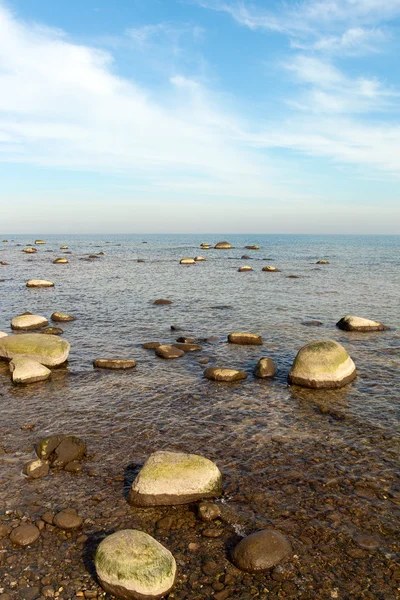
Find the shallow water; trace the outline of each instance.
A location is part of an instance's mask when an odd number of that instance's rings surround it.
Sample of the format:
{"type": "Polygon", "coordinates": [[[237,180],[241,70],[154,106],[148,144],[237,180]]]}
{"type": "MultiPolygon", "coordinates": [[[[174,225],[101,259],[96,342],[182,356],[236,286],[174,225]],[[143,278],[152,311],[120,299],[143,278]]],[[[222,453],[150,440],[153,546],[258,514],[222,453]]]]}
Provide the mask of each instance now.
{"type": "MultiPolygon", "coordinates": [[[[398,466],[398,391],[400,387],[399,236],[229,236],[233,250],[200,250],[200,242],[217,243],[228,236],[46,236],[36,255],[22,254],[23,245],[34,242],[34,236],[8,236],[9,242],[0,245],[0,260],[9,262],[0,271],[0,330],[9,332],[10,318],[27,310],[48,317],[56,310],[76,315],[76,322],[60,324],[72,346],[68,366],[54,371],[52,381],[18,388],[11,385],[6,364],[0,362],[1,442],[6,454],[0,455],[1,479],[0,500],[5,510],[23,509],[23,513],[34,519],[36,504],[53,508],[72,505],[93,522],[91,534],[132,522],[154,535],[154,522],[171,511],[182,518],[182,528],[158,539],[182,556],[181,572],[190,574],[199,567],[186,545],[202,532],[186,526],[191,517],[187,508],[134,510],[126,506],[124,489],[147,455],[158,448],[201,453],[217,462],[224,476],[225,529],[221,539],[203,541],[200,553],[223,557],[225,570],[231,568],[225,554],[231,536],[271,525],[289,534],[296,555],[280,579],[267,576],[242,580],[236,571],[236,590],[228,597],[375,598],[396,598],[400,586],[393,571],[399,542],[395,512],[399,497],[398,466]],[[358,378],[350,385],[332,392],[289,388],[285,378],[298,349],[311,340],[333,338],[345,346],[357,366],[358,378]],[[78,434],[86,439],[91,455],[87,468],[96,471],[96,477],[55,474],[35,483],[21,477],[22,465],[32,456],[31,445],[43,435],[60,432],[78,434]],[[202,343],[204,349],[167,362],[139,346],[146,341],[172,342],[181,334],[201,339],[216,336],[219,341],[202,343]],[[214,365],[243,368],[251,376],[244,382],[226,385],[206,381],[198,358],[207,356],[214,365]],[[350,333],[338,330],[334,324],[347,313],[379,320],[391,327],[390,332],[350,333]],[[119,372],[92,370],[94,357],[134,357],[138,362],[135,371],[119,372]],[[264,337],[263,347],[243,347],[226,344],[226,335],[232,331],[254,331],[264,337]],[[277,365],[277,377],[270,381],[255,380],[250,374],[260,356],[271,356],[277,365]],[[378,549],[357,558],[347,553],[360,531],[378,539],[378,549]],[[27,289],[27,279],[53,280],[54,289],[27,289]],[[62,243],[69,246],[68,265],[52,265],[62,243]],[[208,260],[192,266],[179,265],[180,257],[202,255],[208,260]],[[280,273],[260,272],[267,263],[280,268],[280,273]],[[169,306],[153,306],[158,297],[173,300],[169,306]],[[254,272],[237,273],[242,264],[252,265],[254,272]],[[90,261],[78,260],[102,251],[106,254],[90,261]],[[247,244],[260,244],[260,251],[244,250],[247,244]],[[26,423],[36,424],[33,432],[19,429],[26,423]],[[303,325],[310,320],[322,321],[321,327],[303,325]],[[115,506],[125,515],[113,521],[115,506]],[[102,510],[91,498],[100,493],[102,510]],[[329,259],[330,265],[315,265],[318,259],[329,259]],[[170,325],[179,325],[183,332],[172,332],[170,325]]],[[[212,581],[195,588],[184,577],[175,590],[175,598],[208,598],[217,590],[212,581]]],[[[76,572],[91,573],[78,550],[72,562],[76,572]]],[[[4,589],[18,599],[6,578],[4,589]]]]}

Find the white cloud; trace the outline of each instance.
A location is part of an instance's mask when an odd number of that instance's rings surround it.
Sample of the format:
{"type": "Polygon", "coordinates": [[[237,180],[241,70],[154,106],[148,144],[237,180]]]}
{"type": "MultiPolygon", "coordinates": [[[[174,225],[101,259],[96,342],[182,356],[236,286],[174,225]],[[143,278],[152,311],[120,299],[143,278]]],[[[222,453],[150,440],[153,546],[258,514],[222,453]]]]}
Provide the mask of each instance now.
{"type": "Polygon", "coordinates": [[[291,40],[290,45],[293,48],[298,49],[324,52],[333,54],[335,53],[351,55],[356,55],[368,52],[369,53],[380,52],[384,43],[388,40],[389,34],[378,28],[371,29],[367,29],[360,27],[355,27],[345,31],[340,35],[328,35],[320,37],[315,41],[305,42],[297,39],[291,40]]]}

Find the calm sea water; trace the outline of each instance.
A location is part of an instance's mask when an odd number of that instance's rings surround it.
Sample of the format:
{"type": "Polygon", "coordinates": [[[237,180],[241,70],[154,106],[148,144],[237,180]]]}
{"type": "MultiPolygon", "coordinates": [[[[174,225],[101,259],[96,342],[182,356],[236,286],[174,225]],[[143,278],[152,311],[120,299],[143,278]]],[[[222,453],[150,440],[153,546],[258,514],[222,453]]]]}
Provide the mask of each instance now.
{"type": "MultiPolygon", "coordinates": [[[[217,461],[224,474],[227,493],[248,523],[274,514],[271,505],[251,494],[256,489],[274,495],[279,506],[291,510],[310,501],[309,480],[314,481],[313,502],[327,495],[317,482],[346,475],[346,481],[372,479],[388,490],[393,488],[396,468],[400,374],[400,236],[225,235],[35,235],[2,236],[11,241],[0,244],[0,259],[10,263],[0,268],[0,330],[9,332],[10,318],[27,310],[48,317],[55,310],[74,314],[77,321],[61,325],[72,347],[68,367],[55,371],[51,381],[22,388],[12,386],[5,363],[0,368],[2,412],[0,435],[9,452],[22,453],[39,435],[63,431],[84,436],[95,455],[94,463],[100,472],[121,473],[129,462],[140,464],[152,450],[167,448],[201,453],[217,461]],[[336,391],[304,390],[287,386],[287,373],[299,348],[314,339],[332,338],[345,346],[357,366],[358,376],[353,384],[336,391]],[[140,346],[144,341],[172,342],[181,334],[201,339],[217,336],[218,341],[203,343],[203,352],[187,354],[179,360],[165,361],[140,346]],[[244,368],[250,375],[247,381],[231,385],[211,383],[203,378],[199,357],[207,356],[211,365],[244,368]],[[375,333],[349,333],[338,330],[334,324],[347,313],[382,321],[392,330],[375,333]],[[128,372],[94,371],[91,361],[101,357],[134,357],[138,368],[128,372]],[[265,339],[263,347],[243,347],[226,344],[226,336],[234,330],[257,332],[265,339]],[[255,380],[250,374],[260,356],[271,356],[277,365],[277,377],[270,381],[255,380]],[[298,484],[296,499],[284,493],[289,481],[285,476],[297,468],[308,478],[306,487],[298,484]],[[56,283],[53,289],[26,289],[27,279],[48,279],[56,283]],[[226,239],[233,244],[232,250],[200,250],[200,242],[214,243],[226,239]],[[47,241],[34,256],[22,253],[22,246],[42,237],[47,241]],[[179,266],[180,257],[206,256],[207,260],[192,266],[179,266]],[[64,255],[60,245],[69,245],[68,265],[52,265],[53,259],[64,255]],[[35,422],[35,433],[20,430],[21,423],[35,422]],[[153,306],[158,297],[173,300],[170,306],[153,306]],[[261,272],[268,263],[280,268],[280,273],[261,272]],[[254,272],[237,273],[238,266],[250,264],[254,272]],[[321,327],[308,327],[302,323],[312,320],[322,321],[321,327]],[[79,260],[102,251],[105,255],[91,261],[79,260]],[[243,249],[248,244],[259,244],[257,251],[243,249]],[[182,333],[171,332],[171,324],[182,327],[182,333]],[[316,265],[318,259],[328,259],[329,265],[316,265]]],[[[10,468],[6,475],[7,491],[2,494],[5,504],[12,507],[28,499],[30,492],[19,472],[10,468]]],[[[383,501],[382,508],[366,510],[364,517],[373,529],[383,528],[392,515],[383,501]]],[[[84,492],[72,483],[69,494],[84,498],[84,492]]],[[[355,491],[337,490],[339,497],[355,491]]],[[[390,533],[385,543],[392,544],[390,533]]]]}

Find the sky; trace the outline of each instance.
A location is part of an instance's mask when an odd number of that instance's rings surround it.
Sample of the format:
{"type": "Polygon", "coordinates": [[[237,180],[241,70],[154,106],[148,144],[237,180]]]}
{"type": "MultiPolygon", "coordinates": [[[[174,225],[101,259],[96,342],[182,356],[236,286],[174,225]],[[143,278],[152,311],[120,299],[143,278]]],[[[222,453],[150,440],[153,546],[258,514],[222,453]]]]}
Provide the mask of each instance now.
{"type": "Polygon", "coordinates": [[[400,0],[84,0],[0,0],[0,233],[323,233],[400,234],[400,0]]]}

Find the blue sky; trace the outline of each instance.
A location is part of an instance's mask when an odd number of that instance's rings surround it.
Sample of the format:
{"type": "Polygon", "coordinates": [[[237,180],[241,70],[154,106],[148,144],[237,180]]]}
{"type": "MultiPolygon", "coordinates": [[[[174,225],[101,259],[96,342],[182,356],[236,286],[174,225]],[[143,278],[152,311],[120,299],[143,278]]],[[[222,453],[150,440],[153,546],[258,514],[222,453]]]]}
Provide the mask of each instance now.
{"type": "Polygon", "coordinates": [[[84,0],[0,0],[0,229],[3,233],[56,232],[121,232],[400,233],[400,0],[257,0],[84,0]]]}

